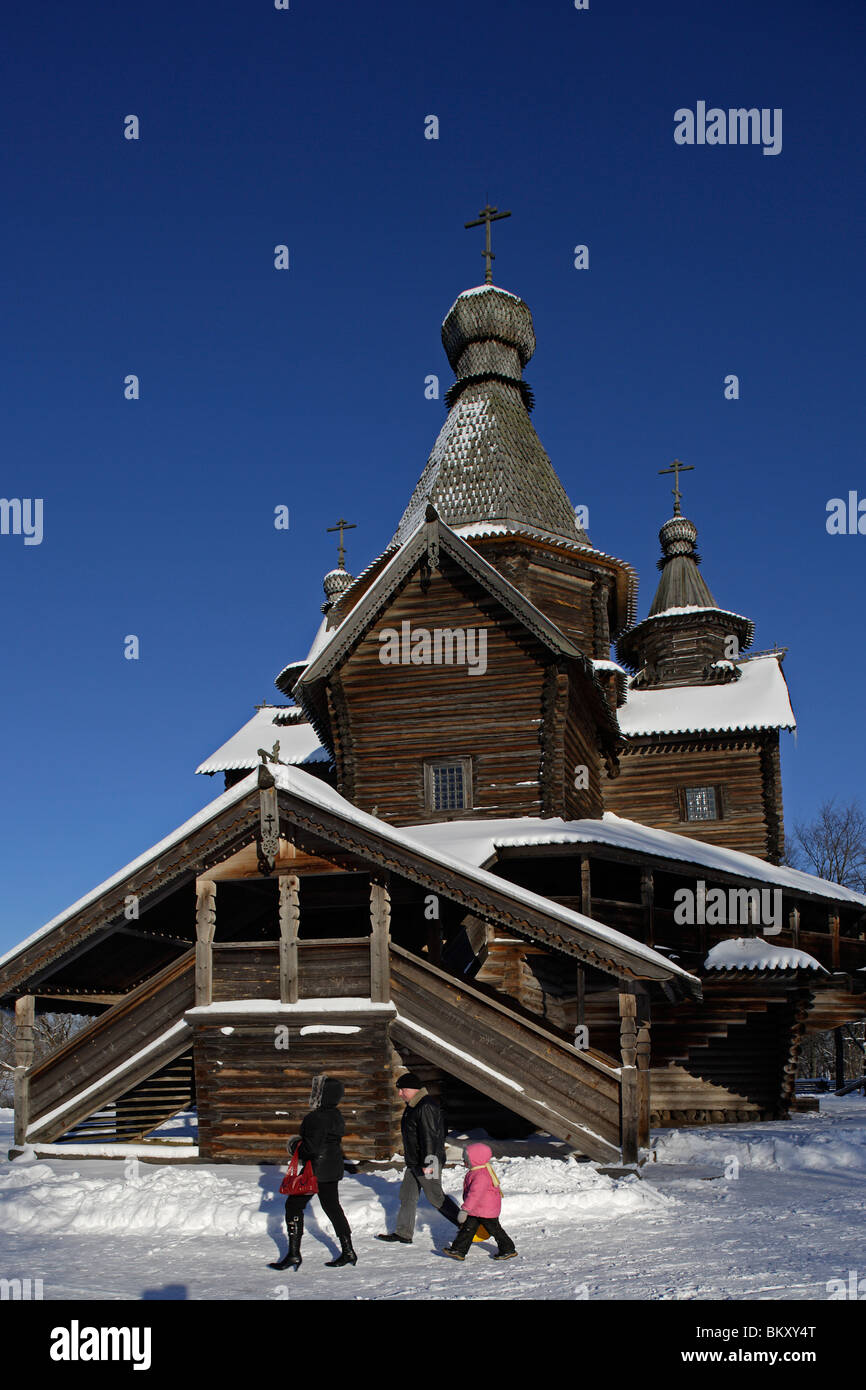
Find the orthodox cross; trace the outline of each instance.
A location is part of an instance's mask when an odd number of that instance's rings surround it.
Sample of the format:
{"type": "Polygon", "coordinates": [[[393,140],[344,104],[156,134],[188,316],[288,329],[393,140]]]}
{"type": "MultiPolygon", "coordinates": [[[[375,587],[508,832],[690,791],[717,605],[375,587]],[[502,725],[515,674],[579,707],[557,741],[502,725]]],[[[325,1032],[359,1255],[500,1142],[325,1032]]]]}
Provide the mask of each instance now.
{"type": "Polygon", "coordinates": [[[345,554],[344,539],[344,530],[349,529],[356,529],[356,524],[352,523],[347,523],[344,519],[340,519],[336,525],[326,529],[329,533],[339,531],[340,535],[338,550],[338,566],[341,570],[345,568],[344,561],[345,554]]]}
{"type": "Polygon", "coordinates": [[[675,476],[675,484],[672,490],[674,497],[674,516],[681,516],[680,503],[681,494],[678,484],[680,471],[694,471],[694,466],[682,464],[678,459],[675,459],[670,467],[662,470],[658,470],[660,474],[668,474],[673,473],[675,476]]]}
{"type": "Polygon", "coordinates": [[[496,207],[488,205],[480,212],[478,220],[464,223],[466,229],[473,228],[477,226],[486,225],[486,241],[485,250],[481,253],[486,259],[485,284],[492,284],[492,260],[496,258],[491,249],[491,236],[490,229],[492,221],[506,218],[511,216],[511,211],[499,212],[496,207]]]}

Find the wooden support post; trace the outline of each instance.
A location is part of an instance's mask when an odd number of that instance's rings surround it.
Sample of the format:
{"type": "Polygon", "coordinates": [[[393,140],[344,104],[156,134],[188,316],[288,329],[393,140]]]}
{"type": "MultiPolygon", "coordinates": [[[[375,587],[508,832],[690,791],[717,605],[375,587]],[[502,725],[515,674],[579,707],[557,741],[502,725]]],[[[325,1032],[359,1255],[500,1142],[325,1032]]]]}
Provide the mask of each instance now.
{"type": "Polygon", "coordinates": [[[837,972],[840,968],[840,919],[838,913],[830,911],[828,925],[831,935],[831,959],[832,969],[837,972]]]}
{"type": "Polygon", "coordinates": [[[654,946],[654,882],[652,869],[642,868],[640,881],[644,928],[647,945],[654,946]]]}
{"type": "Polygon", "coordinates": [[[13,1141],[16,1147],[25,1145],[29,1120],[29,1092],[30,1082],[28,1072],[33,1060],[34,1048],[35,996],[25,995],[15,1000],[15,1028],[14,1121],[13,1141]]]}
{"type": "Polygon", "coordinates": [[[587,916],[592,916],[590,861],[588,856],[580,855],[581,908],[581,912],[587,916]]]}
{"type": "Polygon", "coordinates": [[[788,919],[792,939],[792,943],[795,948],[799,946],[800,917],[800,913],[799,909],[795,907],[790,911],[788,919]]]}
{"type": "Polygon", "coordinates": [[[636,1064],[636,1049],[637,1035],[636,1024],[637,1002],[634,993],[619,992],[619,1001],[621,1053],[622,1057],[621,1076],[621,1140],[622,1160],[624,1164],[636,1164],[638,1159],[639,1128],[638,1074],[636,1064]]]}
{"type": "Polygon", "coordinates": [[[576,968],[576,1023],[578,1027],[585,1023],[585,969],[582,964],[578,964],[576,968]]]}
{"type": "Polygon", "coordinates": [[[638,1077],[638,1148],[648,1148],[650,1140],[650,1072],[651,1050],[650,1015],[650,1001],[648,996],[643,996],[640,1001],[641,1006],[636,1039],[636,1062],[638,1077]]]}
{"type": "Polygon", "coordinates": [[[371,998],[373,1002],[390,1002],[390,897],[387,887],[382,883],[371,880],[370,889],[371,945],[371,998]]]}
{"type": "Polygon", "coordinates": [[[203,877],[196,879],[196,951],[195,974],[195,1006],[208,1006],[212,1001],[212,945],[214,938],[216,922],[216,882],[203,877]]]}
{"type": "Polygon", "coordinates": [[[299,931],[299,876],[287,875],[279,878],[279,920],[280,940],[279,957],[280,999],[282,1003],[297,1003],[299,995],[298,939],[299,931]]]}

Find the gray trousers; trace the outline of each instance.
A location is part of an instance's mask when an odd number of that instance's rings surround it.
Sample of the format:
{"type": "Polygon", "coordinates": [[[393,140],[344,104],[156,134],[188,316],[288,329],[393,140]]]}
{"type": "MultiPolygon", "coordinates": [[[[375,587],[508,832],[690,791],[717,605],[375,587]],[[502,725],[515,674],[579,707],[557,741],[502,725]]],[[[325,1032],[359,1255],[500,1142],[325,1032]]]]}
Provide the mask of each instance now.
{"type": "Polygon", "coordinates": [[[395,1233],[406,1239],[413,1238],[419,1196],[422,1189],[432,1205],[438,1209],[442,1215],[456,1225],[459,1208],[451,1197],[444,1194],[440,1178],[429,1178],[423,1175],[417,1176],[407,1167],[400,1187],[400,1207],[395,1228],[395,1233]]]}

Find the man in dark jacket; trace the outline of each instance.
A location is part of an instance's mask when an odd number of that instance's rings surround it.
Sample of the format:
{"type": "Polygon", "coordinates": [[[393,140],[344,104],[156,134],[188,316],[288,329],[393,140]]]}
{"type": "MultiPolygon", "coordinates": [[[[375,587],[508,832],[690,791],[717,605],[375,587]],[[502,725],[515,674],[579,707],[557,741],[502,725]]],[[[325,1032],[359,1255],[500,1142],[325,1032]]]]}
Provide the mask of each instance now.
{"type": "Polygon", "coordinates": [[[445,1159],[444,1124],[440,1108],[422,1085],[420,1078],[415,1073],[407,1072],[398,1079],[396,1087],[406,1107],[400,1120],[406,1169],[400,1191],[400,1208],[394,1233],[380,1234],[377,1239],[391,1242],[412,1243],[418,1201],[421,1189],[439,1212],[455,1225],[459,1225],[459,1208],[452,1198],[442,1193],[441,1174],[445,1159]]]}

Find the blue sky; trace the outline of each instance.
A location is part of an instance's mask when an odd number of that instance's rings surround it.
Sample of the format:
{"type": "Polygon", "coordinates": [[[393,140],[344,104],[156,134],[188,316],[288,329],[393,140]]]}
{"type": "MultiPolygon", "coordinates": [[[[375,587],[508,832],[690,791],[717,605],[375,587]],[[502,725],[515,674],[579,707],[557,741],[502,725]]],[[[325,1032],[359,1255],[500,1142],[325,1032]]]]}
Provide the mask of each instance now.
{"type": "Polygon", "coordinates": [[[573,502],[589,506],[592,541],[638,568],[642,617],[657,581],[658,527],[670,513],[670,481],[657,476],[675,455],[696,467],[684,480],[684,511],[697,522],[705,576],[718,602],[756,620],[756,648],[782,643],[800,733],[783,741],[786,822],[809,818],[824,798],[858,796],[866,762],[860,710],[866,663],[859,625],[866,536],[828,536],[827,500],[866,488],[863,460],[863,6],[852,3],[641,4],[594,0],[580,13],[566,0],[367,4],[186,3],[18,7],[6,17],[0,86],[2,119],[3,497],[44,499],[43,543],[0,535],[3,624],[2,950],[7,948],[169,831],[221,789],[192,770],[265,700],[277,700],[273,675],[306,651],[320,617],[321,579],[337,555],[326,529],[342,514],[353,520],[347,563],[357,573],[389,540],[442,422],[444,403],[423,398],[429,372],[451,384],[438,329],[456,294],[483,279],[482,232],[463,230],[487,199],[514,215],[494,229],[495,281],[525,297],[533,312],[539,349],[525,371],[537,399],[533,421],[573,502]],[[697,105],[782,109],[783,149],[675,144],[674,111],[697,105]],[[590,246],[590,270],[574,270],[574,245],[590,246]],[[273,247],[289,245],[290,270],[274,270],[273,247]],[[141,399],[124,400],[126,374],[140,376],[141,399]],[[123,659],[125,635],[140,637],[140,660],[123,659]],[[126,115],[140,117],[140,140],[122,138],[126,115]],[[727,374],[739,376],[740,400],[724,400],[727,374]],[[272,526],[277,505],[290,507],[289,531],[272,526]],[[439,116],[439,140],[423,138],[427,115],[439,116]]]}

